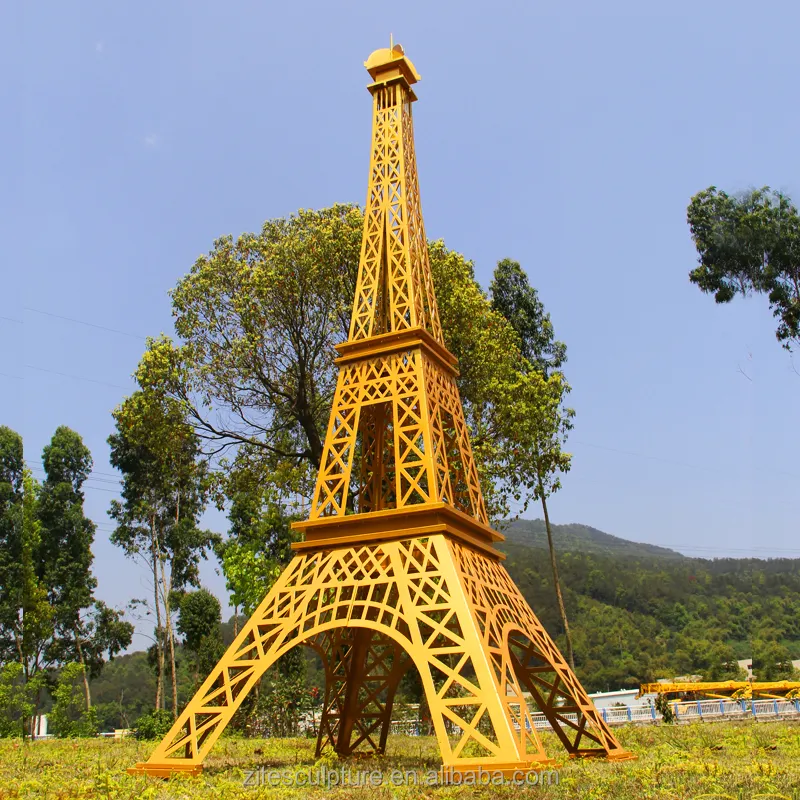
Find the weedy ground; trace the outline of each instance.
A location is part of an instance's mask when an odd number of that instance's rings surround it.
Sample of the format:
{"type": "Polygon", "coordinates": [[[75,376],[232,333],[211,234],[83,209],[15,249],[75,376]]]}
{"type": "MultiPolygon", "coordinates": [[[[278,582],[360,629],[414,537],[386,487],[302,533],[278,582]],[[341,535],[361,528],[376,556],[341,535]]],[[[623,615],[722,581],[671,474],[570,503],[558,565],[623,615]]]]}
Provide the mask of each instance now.
{"type": "MultiPolygon", "coordinates": [[[[764,723],[722,723],[685,726],[624,727],[615,729],[622,743],[638,756],[638,760],[612,764],[594,760],[563,760],[558,766],[558,780],[534,786],[438,786],[422,785],[439,766],[437,740],[426,737],[391,737],[387,757],[342,761],[327,756],[315,761],[313,739],[262,740],[222,738],[214,747],[201,777],[180,777],[168,781],[126,774],[125,768],[147,758],[155,743],[126,740],[47,740],[22,745],[19,741],[0,740],[0,800],[69,800],[76,798],[119,800],[247,800],[332,797],[341,800],[376,798],[427,798],[434,800],[477,798],[555,798],[582,800],[714,800],[787,799],[800,800],[800,722],[764,723]],[[357,774],[379,769],[386,784],[380,787],[276,787],[257,785],[272,769],[320,776],[343,767],[354,782],[357,774]],[[389,785],[392,770],[413,771],[419,776],[419,785],[389,785]]],[[[546,750],[557,758],[561,747],[551,734],[543,736],[546,750]]]]}

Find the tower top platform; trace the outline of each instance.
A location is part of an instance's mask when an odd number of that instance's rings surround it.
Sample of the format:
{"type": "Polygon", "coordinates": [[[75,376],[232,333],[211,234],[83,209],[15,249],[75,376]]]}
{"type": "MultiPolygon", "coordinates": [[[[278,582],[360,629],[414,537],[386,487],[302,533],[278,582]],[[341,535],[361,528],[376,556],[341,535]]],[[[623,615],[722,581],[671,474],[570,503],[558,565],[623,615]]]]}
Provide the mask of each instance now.
{"type": "Polygon", "coordinates": [[[392,47],[375,50],[363,64],[375,82],[381,83],[394,78],[403,77],[410,86],[421,79],[412,62],[405,56],[403,46],[395,43],[392,47]]]}

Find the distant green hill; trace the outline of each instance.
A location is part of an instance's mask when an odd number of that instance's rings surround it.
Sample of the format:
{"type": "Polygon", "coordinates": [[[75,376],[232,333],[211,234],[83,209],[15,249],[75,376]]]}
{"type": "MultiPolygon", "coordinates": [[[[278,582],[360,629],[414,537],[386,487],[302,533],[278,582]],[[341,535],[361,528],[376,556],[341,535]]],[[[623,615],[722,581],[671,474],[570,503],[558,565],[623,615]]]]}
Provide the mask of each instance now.
{"type": "MultiPolygon", "coordinates": [[[[590,526],[574,524],[552,525],[553,536],[557,552],[565,551],[627,556],[662,557],[682,560],[685,556],[673,550],[649,544],[629,541],[603,532],[590,526]]],[[[500,529],[510,543],[538,548],[547,548],[547,537],[544,521],[540,519],[534,520],[517,520],[504,524],[500,529]]]]}
{"type": "MultiPolygon", "coordinates": [[[[631,687],[660,678],[699,673],[712,680],[737,677],[736,660],[752,657],[757,677],[765,681],[791,677],[791,660],[800,658],[800,559],[703,559],[687,557],[669,549],[627,541],[583,525],[553,526],[561,582],[576,655],[576,672],[590,691],[631,687]]],[[[555,599],[543,521],[519,521],[508,526],[505,542],[500,545],[507,555],[505,566],[543,624],[564,650],[563,630],[555,599]]]]}
{"type": "MultiPolygon", "coordinates": [[[[736,677],[736,660],[752,656],[758,677],[767,681],[791,675],[791,659],[800,659],[800,559],[700,559],[687,557],[670,549],[625,540],[584,525],[554,525],[554,535],[562,586],[575,649],[577,674],[590,692],[631,687],[663,677],[698,673],[711,680],[736,677]]],[[[503,562],[544,626],[564,650],[562,625],[556,604],[543,521],[520,520],[508,525],[504,532],[507,538],[501,546],[508,558],[503,562]]],[[[153,704],[154,678],[145,653],[138,652],[116,658],[91,685],[103,728],[130,725],[153,704]]],[[[191,687],[180,648],[178,652],[179,701],[187,701],[191,687]]],[[[320,686],[324,679],[318,657],[308,657],[308,686],[320,686]]],[[[227,644],[233,639],[233,620],[223,624],[223,637],[227,644]]]]}
{"type": "Polygon", "coordinates": [[[148,662],[147,653],[143,650],[116,657],[105,665],[99,677],[91,682],[92,700],[97,709],[100,730],[106,730],[134,725],[139,716],[153,708],[155,690],[155,676],[148,662]]]}

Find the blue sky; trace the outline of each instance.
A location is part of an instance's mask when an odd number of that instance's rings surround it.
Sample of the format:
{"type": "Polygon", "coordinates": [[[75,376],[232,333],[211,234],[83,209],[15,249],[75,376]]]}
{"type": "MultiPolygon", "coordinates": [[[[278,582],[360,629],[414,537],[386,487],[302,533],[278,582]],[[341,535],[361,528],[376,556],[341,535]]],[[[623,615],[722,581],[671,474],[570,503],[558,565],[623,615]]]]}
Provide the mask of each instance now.
{"type": "MultiPolygon", "coordinates": [[[[114,485],[105,441],[111,430],[110,411],[126,394],[146,336],[172,330],[168,291],[220,235],[258,230],[265,219],[365,197],[371,110],[363,61],[394,34],[422,75],[414,119],[427,234],[475,260],[478,278],[487,286],[496,261],[507,256],[523,263],[569,349],[568,375],[577,416],[571,443],[575,466],[551,506],[555,522],[582,522],[626,538],[669,546],[696,555],[800,556],[798,516],[800,376],[774,337],[774,320],[759,297],[720,307],[687,282],[696,258],[684,216],[690,195],[712,183],[728,191],[769,184],[800,200],[799,11],[795,3],[723,3],[615,4],[571,3],[149,2],[87,3],[14,6],[3,25],[1,102],[7,111],[0,135],[5,160],[0,212],[4,246],[3,287],[0,297],[0,421],[24,433],[27,457],[34,465],[57,424],[77,429],[94,452],[96,472],[86,493],[88,512],[99,524],[95,552],[100,596],[117,605],[145,592],[146,576],[108,543],[107,509],[114,485]],[[47,314],[77,319],[131,335],[69,322],[47,314]]],[[[203,578],[222,595],[224,584],[208,564],[203,578]]],[[[225,518],[211,513],[208,524],[224,531],[225,518]]]]}

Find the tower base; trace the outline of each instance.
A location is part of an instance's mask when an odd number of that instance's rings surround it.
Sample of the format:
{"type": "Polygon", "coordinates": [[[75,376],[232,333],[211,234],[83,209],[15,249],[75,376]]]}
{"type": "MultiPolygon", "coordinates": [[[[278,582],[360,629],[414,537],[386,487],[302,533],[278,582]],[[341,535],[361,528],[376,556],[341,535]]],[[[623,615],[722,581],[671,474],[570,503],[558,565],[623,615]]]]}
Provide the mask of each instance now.
{"type": "Polygon", "coordinates": [[[142,774],[154,777],[167,779],[173,777],[178,774],[188,774],[192,776],[197,776],[201,774],[203,769],[202,764],[185,765],[170,763],[158,763],[149,761],[147,762],[139,762],[133,767],[127,768],[126,772],[130,775],[138,775],[142,774]]]}
{"type": "Polygon", "coordinates": [[[301,644],[314,648],[321,655],[326,670],[326,688],[316,754],[330,747],[342,757],[363,751],[383,754],[391,724],[392,706],[399,681],[412,664],[418,670],[445,768],[459,774],[477,770],[510,773],[551,766],[534,725],[533,710],[541,711],[570,757],[601,756],[615,761],[635,757],[622,748],[506,571],[490,542],[476,542],[475,521],[462,536],[446,527],[457,527],[463,515],[447,510],[444,518],[423,527],[426,533],[399,539],[380,527],[382,522],[398,536],[396,515],[384,512],[356,516],[366,541],[360,544],[323,537],[297,545],[299,551],[147,762],[135,766],[129,771],[167,777],[173,772],[197,774],[211,747],[266,669],[291,648],[301,644]]]}

